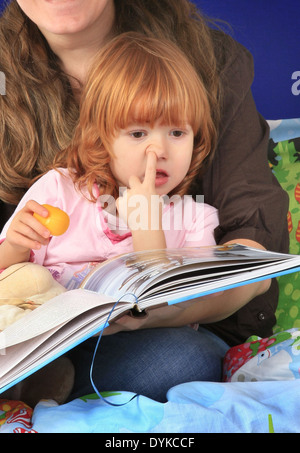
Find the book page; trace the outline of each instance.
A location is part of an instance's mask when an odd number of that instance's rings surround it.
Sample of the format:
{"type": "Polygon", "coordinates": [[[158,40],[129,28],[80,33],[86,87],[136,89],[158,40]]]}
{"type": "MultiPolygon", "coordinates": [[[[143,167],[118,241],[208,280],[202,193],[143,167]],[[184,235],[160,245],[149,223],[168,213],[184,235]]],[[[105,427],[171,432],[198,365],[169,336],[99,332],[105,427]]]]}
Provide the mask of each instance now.
{"type": "Polygon", "coordinates": [[[109,297],[80,289],[76,289],[63,293],[48,301],[36,309],[21,318],[13,324],[7,327],[4,331],[0,333],[0,349],[6,348],[38,336],[53,329],[58,326],[64,324],[84,312],[102,305],[106,313],[105,306],[114,303],[113,299],[109,297]]]}
{"type": "MultiPolygon", "coordinates": [[[[80,290],[81,301],[85,301],[85,295],[89,300],[89,309],[83,311],[74,318],[68,321],[65,315],[66,322],[24,341],[21,341],[10,346],[6,346],[0,353],[0,387],[2,392],[24,378],[34,372],[54,359],[88,338],[100,332],[105,327],[109,315],[111,319],[122,315],[132,308],[130,303],[120,301],[117,304],[109,299],[102,305],[95,306],[94,302],[99,303],[99,295],[80,290]]],[[[34,320],[39,321],[38,316],[34,320]]],[[[33,328],[37,322],[33,322],[33,328]]],[[[36,335],[39,329],[35,329],[36,335]]],[[[77,297],[78,291],[75,291],[77,297]]]]}
{"type": "Polygon", "coordinates": [[[155,286],[159,298],[160,284],[165,285],[169,277],[179,282],[184,278],[184,274],[187,270],[187,275],[192,270],[197,274],[202,285],[206,278],[213,280],[213,267],[215,274],[216,287],[219,287],[219,280],[233,273],[231,269],[235,268],[235,273],[239,276],[243,275],[242,280],[246,281],[245,274],[253,269],[263,269],[258,274],[272,273],[272,265],[276,271],[292,268],[292,260],[295,266],[300,264],[300,257],[261,250],[248,247],[238,244],[233,244],[226,246],[221,246],[175,249],[152,250],[144,252],[133,252],[105,262],[95,267],[82,283],[82,287],[92,291],[103,293],[117,299],[123,295],[133,293],[140,302],[147,297],[147,291],[155,286]]]}

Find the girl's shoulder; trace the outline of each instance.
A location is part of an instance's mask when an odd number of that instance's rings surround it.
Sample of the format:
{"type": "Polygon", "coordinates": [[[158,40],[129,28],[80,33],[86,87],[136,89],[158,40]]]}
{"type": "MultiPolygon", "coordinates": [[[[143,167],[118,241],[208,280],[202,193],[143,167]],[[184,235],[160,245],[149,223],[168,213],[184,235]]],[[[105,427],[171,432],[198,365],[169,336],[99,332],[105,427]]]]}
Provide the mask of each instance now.
{"type": "Polygon", "coordinates": [[[68,169],[62,168],[58,168],[56,169],[52,169],[48,171],[48,172],[44,174],[36,181],[32,187],[35,190],[40,190],[42,187],[45,191],[54,193],[58,192],[62,194],[66,192],[74,192],[75,188],[73,180],[71,175],[68,169]]]}
{"type": "Polygon", "coordinates": [[[65,183],[69,181],[72,181],[71,175],[68,169],[64,168],[58,168],[56,169],[52,169],[38,178],[34,185],[41,182],[44,183],[53,181],[53,183],[57,182],[61,182],[64,181],[65,183]]]}
{"type": "Polygon", "coordinates": [[[32,185],[23,198],[21,205],[23,204],[29,199],[33,199],[42,204],[52,204],[62,208],[77,203],[82,198],[84,198],[76,189],[71,175],[67,169],[61,168],[53,169],[44,174],[32,185]]]}

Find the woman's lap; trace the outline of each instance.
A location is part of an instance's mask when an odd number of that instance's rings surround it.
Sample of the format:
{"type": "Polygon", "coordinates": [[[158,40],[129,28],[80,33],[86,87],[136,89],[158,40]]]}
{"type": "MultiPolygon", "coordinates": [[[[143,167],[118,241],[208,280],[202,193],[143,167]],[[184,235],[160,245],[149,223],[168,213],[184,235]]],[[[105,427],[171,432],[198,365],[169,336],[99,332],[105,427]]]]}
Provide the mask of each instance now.
{"type": "MultiPolygon", "coordinates": [[[[165,403],[167,390],[180,383],[195,381],[220,381],[222,374],[222,361],[228,347],[224,342],[203,327],[196,331],[188,327],[181,328],[165,328],[140,330],[120,333],[102,337],[95,358],[93,369],[93,380],[99,392],[106,391],[128,391],[140,394],[165,403]]],[[[75,385],[69,400],[94,392],[90,379],[90,369],[95,348],[98,338],[92,338],[72,350],[69,355],[75,367],[75,385]]]]}

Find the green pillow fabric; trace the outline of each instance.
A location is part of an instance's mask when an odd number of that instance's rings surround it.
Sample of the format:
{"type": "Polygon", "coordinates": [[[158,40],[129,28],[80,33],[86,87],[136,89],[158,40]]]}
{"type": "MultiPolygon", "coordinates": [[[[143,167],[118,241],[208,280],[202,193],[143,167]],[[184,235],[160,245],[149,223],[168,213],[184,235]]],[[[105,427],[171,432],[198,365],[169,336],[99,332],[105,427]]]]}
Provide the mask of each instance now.
{"type": "MultiPolygon", "coordinates": [[[[289,195],[289,204],[288,223],[290,238],[290,253],[295,254],[300,254],[300,137],[289,140],[287,140],[276,143],[270,139],[269,152],[269,159],[270,165],[274,174],[283,188],[289,195]]],[[[276,314],[277,320],[277,324],[274,329],[274,332],[300,327],[300,272],[279,277],[278,280],[280,293],[278,306],[276,314]]]]}

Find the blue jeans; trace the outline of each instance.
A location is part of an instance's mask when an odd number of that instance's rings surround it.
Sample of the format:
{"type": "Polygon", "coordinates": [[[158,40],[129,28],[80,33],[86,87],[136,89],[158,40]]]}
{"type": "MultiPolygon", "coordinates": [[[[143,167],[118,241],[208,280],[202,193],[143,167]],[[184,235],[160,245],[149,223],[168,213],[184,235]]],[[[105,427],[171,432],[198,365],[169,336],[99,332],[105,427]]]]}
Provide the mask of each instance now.
{"type": "MultiPolygon", "coordinates": [[[[220,381],[222,376],[222,364],[223,358],[229,346],[214,334],[201,327],[196,331],[189,327],[165,328],[149,329],[125,332],[102,337],[95,359],[93,371],[93,380],[99,392],[106,391],[128,391],[140,394],[161,402],[166,402],[166,393],[172,387],[181,383],[195,381],[220,381]]],[[[92,359],[97,340],[95,336],[78,346],[68,354],[75,367],[75,384],[69,400],[94,392],[89,376],[92,359]]]]}

